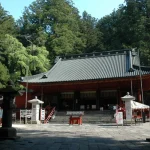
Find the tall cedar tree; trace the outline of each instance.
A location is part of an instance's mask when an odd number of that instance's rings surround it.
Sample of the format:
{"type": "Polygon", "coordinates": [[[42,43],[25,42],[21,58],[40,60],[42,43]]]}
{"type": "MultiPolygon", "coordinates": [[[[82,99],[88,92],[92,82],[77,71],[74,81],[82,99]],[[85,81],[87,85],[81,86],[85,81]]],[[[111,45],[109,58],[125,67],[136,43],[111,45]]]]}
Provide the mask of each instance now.
{"type": "Polygon", "coordinates": [[[12,16],[8,14],[8,12],[4,10],[4,9],[1,5],[0,3],[0,73],[1,71],[0,78],[0,88],[5,86],[5,85],[7,82],[9,78],[9,74],[8,69],[6,66],[7,66],[7,59],[5,53],[5,49],[3,47],[4,43],[5,45],[4,39],[6,34],[9,34],[14,35],[15,33],[15,24],[14,20],[12,16]]]}
{"type": "Polygon", "coordinates": [[[80,32],[82,33],[83,39],[84,41],[85,39],[86,46],[83,52],[85,53],[94,52],[102,51],[103,49],[102,36],[102,32],[97,29],[96,27],[97,23],[97,19],[93,17],[85,11],[84,11],[82,15],[81,22],[81,28],[80,32]]]}
{"type": "MultiPolygon", "coordinates": [[[[26,7],[23,16],[19,21],[18,19],[18,25],[20,30],[20,34],[26,34],[31,35],[33,43],[37,45],[42,45],[42,46],[46,45],[48,52],[49,50],[50,58],[53,59],[57,55],[63,55],[68,54],[81,53],[83,49],[85,46],[85,44],[82,39],[81,36],[79,25],[80,17],[78,14],[78,10],[74,7],[72,1],[70,0],[36,0],[36,1],[32,3],[29,7],[26,7]]],[[[23,44],[29,44],[24,41],[23,44]]]]}

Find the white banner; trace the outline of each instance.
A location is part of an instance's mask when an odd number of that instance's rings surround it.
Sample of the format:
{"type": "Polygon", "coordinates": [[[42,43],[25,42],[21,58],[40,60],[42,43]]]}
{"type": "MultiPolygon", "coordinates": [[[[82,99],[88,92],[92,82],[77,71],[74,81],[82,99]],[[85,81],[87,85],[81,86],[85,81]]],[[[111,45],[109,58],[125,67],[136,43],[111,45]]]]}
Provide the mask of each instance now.
{"type": "Polygon", "coordinates": [[[41,120],[45,120],[45,109],[41,109],[41,120]]]}
{"type": "Polygon", "coordinates": [[[115,116],[116,118],[116,123],[119,124],[123,125],[123,113],[121,112],[117,112],[115,116]]]}

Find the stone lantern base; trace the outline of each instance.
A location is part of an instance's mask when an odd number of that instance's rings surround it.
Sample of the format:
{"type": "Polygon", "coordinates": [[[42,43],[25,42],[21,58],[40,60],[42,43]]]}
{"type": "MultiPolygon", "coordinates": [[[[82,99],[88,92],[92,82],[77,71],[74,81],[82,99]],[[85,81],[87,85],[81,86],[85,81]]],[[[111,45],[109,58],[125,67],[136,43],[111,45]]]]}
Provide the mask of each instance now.
{"type": "Polygon", "coordinates": [[[15,128],[9,127],[11,128],[5,127],[1,127],[0,130],[0,140],[11,139],[15,139],[20,138],[17,136],[17,132],[15,128]]]}
{"type": "Polygon", "coordinates": [[[150,138],[146,138],[146,141],[150,142],[150,138]]]}
{"type": "Polygon", "coordinates": [[[33,125],[34,124],[40,124],[42,123],[38,120],[34,121],[31,121],[33,125]]]}

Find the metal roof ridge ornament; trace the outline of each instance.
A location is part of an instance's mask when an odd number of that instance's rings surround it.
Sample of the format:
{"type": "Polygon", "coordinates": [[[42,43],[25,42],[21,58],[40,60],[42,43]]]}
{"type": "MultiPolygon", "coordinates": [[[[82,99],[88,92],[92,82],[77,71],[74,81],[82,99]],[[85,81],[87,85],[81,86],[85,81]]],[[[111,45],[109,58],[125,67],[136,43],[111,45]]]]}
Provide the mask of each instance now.
{"type": "Polygon", "coordinates": [[[136,70],[133,68],[129,68],[128,72],[134,72],[136,70]]]}
{"type": "Polygon", "coordinates": [[[42,79],[48,78],[46,74],[45,73],[42,77],[42,79]]]}
{"type": "Polygon", "coordinates": [[[138,48],[132,48],[131,52],[133,57],[136,56],[137,56],[137,54],[136,49],[138,48]]]}
{"type": "Polygon", "coordinates": [[[60,58],[60,56],[56,56],[55,60],[54,61],[55,65],[57,63],[60,58]]]}

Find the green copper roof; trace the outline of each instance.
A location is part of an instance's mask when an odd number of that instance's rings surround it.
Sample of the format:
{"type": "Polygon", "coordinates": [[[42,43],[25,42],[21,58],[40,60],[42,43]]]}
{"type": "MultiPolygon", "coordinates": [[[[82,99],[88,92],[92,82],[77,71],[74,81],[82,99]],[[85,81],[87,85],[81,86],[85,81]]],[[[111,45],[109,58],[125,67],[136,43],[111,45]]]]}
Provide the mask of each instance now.
{"type": "MultiPolygon", "coordinates": [[[[58,59],[57,63],[47,72],[24,78],[23,82],[36,83],[57,82],[64,82],[77,81],[94,80],[98,80],[116,78],[120,78],[139,75],[139,68],[138,70],[139,61],[138,57],[131,52],[133,51],[128,50],[124,50],[122,51],[117,51],[98,53],[86,54],[69,56],[63,57],[58,59]]],[[[145,69],[144,67],[140,67],[142,68],[142,74],[150,74],[150,69],[145,69]]]]}

